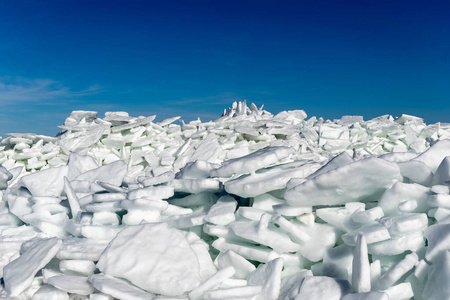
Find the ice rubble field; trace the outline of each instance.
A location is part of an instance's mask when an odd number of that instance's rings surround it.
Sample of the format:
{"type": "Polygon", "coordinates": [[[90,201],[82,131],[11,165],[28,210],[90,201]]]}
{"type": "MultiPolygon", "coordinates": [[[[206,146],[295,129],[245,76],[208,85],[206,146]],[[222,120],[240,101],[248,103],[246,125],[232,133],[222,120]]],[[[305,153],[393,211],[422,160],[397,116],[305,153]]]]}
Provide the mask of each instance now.
{"type": "Polygon", "coordinates": [[[215,121],[174,124],[178,117],[154,123],[154,116],[133,118],[122,112],[109,113],[101,120],[95,112],[75,111],[66,120],[57,138],[31,134],[13,134],[0,142],[0,191],[2,198],[0,209],[0,274],[2,278],[1,299],[193,299],[335,299],[352,300],[392,299],[450,299],[450,124],[425,125],[420,118],[404,115],[394,119],[388,115],[364,122],[362,117],[343,117],[333,122],[314,117],[307,119],[304,110],[287,111],[274,115],[239,101],[215,121]]]}

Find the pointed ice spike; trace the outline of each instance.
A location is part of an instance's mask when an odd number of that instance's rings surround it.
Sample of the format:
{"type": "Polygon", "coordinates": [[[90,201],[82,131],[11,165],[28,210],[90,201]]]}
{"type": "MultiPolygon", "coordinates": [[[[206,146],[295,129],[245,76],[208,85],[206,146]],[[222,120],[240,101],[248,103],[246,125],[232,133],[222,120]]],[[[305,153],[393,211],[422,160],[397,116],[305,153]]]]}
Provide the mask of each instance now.
{"type": "Polygon", "coordinates": [[[354,251],[353,263],[352,280],[353,290],[358,293],[367,292],[371,291],[371,286],[370,265],[368,255],[368,250],[366,240],[363,233],[358,234],[356,243],[354,251]]]}

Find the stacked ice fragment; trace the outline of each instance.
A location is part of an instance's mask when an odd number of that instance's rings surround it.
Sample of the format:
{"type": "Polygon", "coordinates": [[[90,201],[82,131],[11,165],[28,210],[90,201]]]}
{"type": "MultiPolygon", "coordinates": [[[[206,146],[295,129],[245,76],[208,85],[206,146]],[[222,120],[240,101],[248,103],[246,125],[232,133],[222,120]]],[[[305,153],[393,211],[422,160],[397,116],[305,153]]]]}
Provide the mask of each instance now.
{"type": "Polygon", "coordinates": [[[13,134],[0,142],[0,195],[0,274],[3,278],[0,298],[9,299],[285,299],[450,299],[450,124],[425,125],[420,118],[405,115],[395,118],[384,116],[369,121],[349,116],[333,121],[306,117],[305,111],[285,111],[274,116],[261,108],[239,101],[215,121],[174,124],[178,117],[154,123],[155,116],[134,118],[123,112],[113,112],[100,119],[95,112],[75,111],[67,118],[60,134],[55,138],[31,134],[13,134]]]}

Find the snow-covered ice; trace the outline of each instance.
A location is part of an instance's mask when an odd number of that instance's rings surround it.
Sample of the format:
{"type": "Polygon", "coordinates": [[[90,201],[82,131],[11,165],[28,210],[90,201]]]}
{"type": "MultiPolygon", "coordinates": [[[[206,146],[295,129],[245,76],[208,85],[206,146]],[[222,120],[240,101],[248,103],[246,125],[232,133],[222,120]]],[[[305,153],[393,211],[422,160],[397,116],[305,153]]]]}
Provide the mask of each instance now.
{"type": "Polygon", "coordinates": [[[2,279],[0,299],[255,299],[359,299],[449,299],[450,255],[450,124],[440,123],[427,125],[418,117],[403,115],[395,119],[388,115],[365,121],[360,116],[346,116],[332,121],[308,116],[303,110],[285,111],[275,115],[244,101],[236,103],[215,121],[205,122],[198,120],[186,123],[177,117],[155,122],[155,117],[131,117],[125,112],[108,112],[102,120],[96,112],[74,111],[65,121],[56,137],[15,133],[0,141],[0,271],[2,279]]]}

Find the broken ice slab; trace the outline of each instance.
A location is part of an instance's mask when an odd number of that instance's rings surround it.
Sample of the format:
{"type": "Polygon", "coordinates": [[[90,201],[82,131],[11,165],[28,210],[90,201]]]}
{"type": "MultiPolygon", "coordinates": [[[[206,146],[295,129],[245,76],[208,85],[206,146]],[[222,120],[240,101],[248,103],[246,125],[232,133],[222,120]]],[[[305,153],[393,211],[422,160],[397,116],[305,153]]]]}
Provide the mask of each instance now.
{"type": "Polygon", "coordinates": [[[288,181],[292,178],[305,178],[319,167],[315,164],[303,164],[297,167],[295,165],[291,167],[287,166],[281,165],[270,168],[262,169],[250,175],[245,175],[231,180],[224,183],[225,189],[228,193],[237,195],[243,197],[254,197],[271,191],[283,189],[285,188],[288,181]]]}
{"type": "Polygon", "coordinates": [[[351,287],[348,281],[333,278],[324,276],[305,276],[303,280],[296,298],[301,299],[305,299],[318,300],[322,299],[333,300],[340,300],[342,296],[346,294],[350,291],[351,287]]]}
{"type": "Polygon", "coordinates": [[[236,221],[229,224],[229,226],[234,233],[238,236],[256,243],[268,246],[275,250],[276,252],[281,253],[298,251],[300,247],[299,245],[292,242],[289,236],[285,233],[278,231],[274,225],[268,222],[272,217],[268,214],[262,214],[260,221],[236,221]]]}
{"type": "Polygon", "coordinates": [[[67,176],[68,168],[67,166],[62,166],[60,167],[47,169],[27,175],[21,178],[17,184],[24,187],[28,189],[33,196],[49,196],[60,197],[64,187],[64,176],[67,176]]]}
{"type": "Polygon", "coordinates": [[[318,176],[306,182],[286,191],[285,198],[290,205],[297,206],[337,205],[351,202],[360,201],[371,196],[380,194],[393,185],[396,180],[403,180],[397,165],[378,158],[368,158],[349,164],[318,176]]]}
{"type": "Polygon", "coordinates": [[[3,272],[3,279],[5,283],[5,290],[9,296],[14,297],[18,296],[30,286],[37,272],[40,270],[56,255],[60,248],[62,243],[58,238],[49,238],[47,239],[41,239],[36,241],[27,251],[4,267],[3,272]]]}
{"type": "Polygon", "coordinates": [[[224,238],[220,237],[211,244],[216,249],[222,252],[229,250],[231,250],[244,257],[247,259],[256,261],[261,262],[267,262],[271,260],[280,256],[281,255],[267,247],[263,247],[257,246],[253,244],[245,242],[232,240],[227,240],[224,238]]]}
{"type": "Polygon", "coordinates": [[[100,256],[107,246],[109,241],[100,240],[94,239],[81,238],[73,237],[62,238],[62,243],[61,247],[56,256],[58,259],[63,260],[77,259],[81,260],[98,261],[100,256]]]}
{"type": "Polygon", "coordinates": [[[263,288],[260,294],[252,298],[256,300],[273,299],[277,299],[279,295],[280,291],[281,283],[281,272],[283,268],[283,258],[277,258],[267,262],[269,263],[259,265],[257,269],[251,272],[248,276],[248,286],[262,286],[263,288]]]}
{"type": "Polygon", "coordinates": [[[373,243],[368,246],[370,254],[375,255],[396,255],[401,254],[407,251],[415,252],[424,247],[425,243],[423,233],[419,232],[414,232],[414,233],[402,236],[389,239],[384,241],[373,243]]]}
{"type": "Polygon", "coordinates": [[[427,165],[432,173],[436,172],[443,159],[447,156],[450,156],[450,139],[445,139],[437,142],[429,148],[424,152],[414,159],[415,160],[423,162],[427,165]]]}
{"type": "Polygon", "coordinates": [[[173,182],[173,187],[174,191],[179,192],[183,192],[187,193],[196,194],[204,192],[220,192],[222,188],[221,182],[216,178],[204,178],[200,179],[175,179],[173,182]]]}
{"type": "Polygon", "coordinates": [[[53,276],[47,279],[48,284],[52,285],[59,289],[67,292],[73,294],[84,295],[88,295],[92,294],[95,290],[93,286],[88,282],[87,277],[79,276],[71,276],[63,275],[61,276],[53,276]]]}
{"type": "Polygon", "coordinates": [[[131,190],[129,190],[127,198],[130,200],[136,200],[134,199],[144,198],[153,200],[157,200],[166,199],[172,197],[174,194],[174,188],[173,186],[165,185],[159,185],[157,186],[151,186],[143,188],[139,188],[131,190]]]}
{"type": "Polygon", "coordinates": [[[356,244],[358,236],[361,234],[363,234],[368,245],[374,243],[387,240],[391,237],[387,228],[379,224],[373,224],[375,225],[365,226],[357,229],[353,231],[347,233],[342,236],[343,241],[348,245],[353,246],[356,244]]]}
{"type": "Polygon", "coordinates": [[[291,148],[278,146],[280,147],[272,147],[264,149],[259,150],[250,154],[239,158],[231,159],[223,163],[221,167],[210,171],[211,177],[230,177],[234,174],[243,174],[250,173],[262,168],[267,167],[274,164],[287,157],[295,151],[291,148]]]}
{"type": "Polygon", "coordinates": [[[89,276],[88,280],[94,287],[94,288],[106,294],[118,299],[143,300],[150,300],[154,299],[154,295],[139,288],[124,280],[110,276],[102,274],[96,274],[89,276]]]}
{"type": "Polygon", "coordinates": [[[205,217],[205,221],[215,224],[220,225],[226,225],[235,220],[235,212],[237,205],[237,201],[232,197],[227,195],[220,198],[210,209],[208,213],[205,217]]]}
{"type": "Polygon", "coordinates": [[[102,166],[98,168],[89,170],[77,176],[74,180],[87,181],[93,183],[97,181],[101,181],[112,185],[121,186],[124,177],[128,169],[128,167],[126,163],[122,161],[117,161],[108,165],[102,166]]]}
{"type": "Polygon", "coordinates": [[[198,259],[195,253],[190,247],[188,242],[182,233],[178,230],[171,227],[164,223],[155,223],[128,227],[123,230],[115,237],[101,256],[96,267],[107,275],[120,277],[130,281],[137,286],[149,292],[170,296],[180,295],[194,288],[200,283],[198,259]],[[171,267],[168,269],[160,267],[166,265],[171,267]],[[140,263],[143,261],[147,262],[144,264],[140,263]]]}
{"type": "Polygon", "coordinates": [[[442,161],[436,171],[432,184],[435,185],[441,184],[445,184],[450,182],[450,156],[446,156],[442,161]]]}
{"type": "Polygon", "coordinates": [[[423,293],[423,299],[435,300],[442,299],[446,299],[450,297],[450,292],[449,285],[447,284],[450,279],[450,273],[449,275],[450,265],[450,250],[443,250],[436,258],[435,256],[436,263],[434,263],[430,269],[428,276],[428,279],[425,285],[423,293]]]}
{"type": "Polygon", "coordinates": [[[402,215],[403,214],[399,209],[399,205],[403,202],[411,200],[415,201],[416,207],[409,212],[423,213],[427,212],[429,208],[427,204],[427,200],[430,194],[430,189],[421,185],[417,184],[409,184],[400,182],[396,182],[393,186],[386,190],[379,201],[378,206],[382,208],[385,215],[390,216],[402,215]]]}

